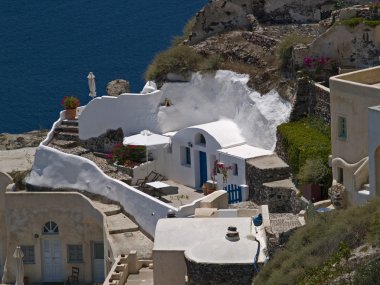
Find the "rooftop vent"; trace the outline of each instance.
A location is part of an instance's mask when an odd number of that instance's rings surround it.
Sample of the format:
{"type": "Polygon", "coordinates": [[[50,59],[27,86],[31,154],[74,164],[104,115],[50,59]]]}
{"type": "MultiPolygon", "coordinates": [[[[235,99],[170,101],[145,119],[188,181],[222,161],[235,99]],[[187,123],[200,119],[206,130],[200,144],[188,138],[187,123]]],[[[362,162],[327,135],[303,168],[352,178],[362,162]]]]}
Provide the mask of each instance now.
{"type": "Polygon", "coordinates": [[[227,230],[227,232],[225,238],[230,241],[238,241],[240,239],[239,234],[239,232],[238,232],[236,227],[232,226],[229,226],[227,230]]]}
{"type": "Polygon", "coordinates": [[[167,218],[175,218],[176,216],[175,212],[171,209],[169,209],[167,213],[167,218]]]}

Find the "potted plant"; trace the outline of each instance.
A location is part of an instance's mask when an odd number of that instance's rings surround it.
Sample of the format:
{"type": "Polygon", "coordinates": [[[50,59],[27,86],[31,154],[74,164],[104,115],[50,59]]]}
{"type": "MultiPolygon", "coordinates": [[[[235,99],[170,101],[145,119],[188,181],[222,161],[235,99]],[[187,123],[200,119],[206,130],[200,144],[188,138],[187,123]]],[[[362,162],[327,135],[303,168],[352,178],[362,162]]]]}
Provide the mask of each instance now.
{"type": "Polygon", "coordinates": [[[61,103],[65,110],[65,115],[66,119],[70,120],[74,120],[76,117],[76,108],[80,106],[80,102],[78,98],[74,96],[66,96],[62,99],[61,103]]]}

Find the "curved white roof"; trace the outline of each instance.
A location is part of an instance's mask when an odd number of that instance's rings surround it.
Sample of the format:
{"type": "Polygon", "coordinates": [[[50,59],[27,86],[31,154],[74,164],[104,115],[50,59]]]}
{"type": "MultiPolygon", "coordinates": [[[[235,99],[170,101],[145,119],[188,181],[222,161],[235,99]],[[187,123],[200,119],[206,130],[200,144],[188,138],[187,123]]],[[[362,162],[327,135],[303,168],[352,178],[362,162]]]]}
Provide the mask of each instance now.
{"type": "Polygon", "coordinates": [[[224,148],[239,145],[245,143],[246,140],[242,137],[239,127],[232,121],[223,119],[218,121],[213,122],[189,127],[187,129],[203,131],[211,136],[219,143],[221,148],[224,148]]]}

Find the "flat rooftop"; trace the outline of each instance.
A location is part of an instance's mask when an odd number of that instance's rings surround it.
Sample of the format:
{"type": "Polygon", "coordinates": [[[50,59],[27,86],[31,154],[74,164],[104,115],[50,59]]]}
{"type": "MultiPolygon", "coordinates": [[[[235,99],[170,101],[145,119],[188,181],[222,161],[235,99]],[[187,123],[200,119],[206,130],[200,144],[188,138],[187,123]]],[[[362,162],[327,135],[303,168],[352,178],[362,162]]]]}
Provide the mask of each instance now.
{"type": "Polygon", "coordinates": [[[221,153],[231,156],[244,159],[248,159],[258,157],[271,155],[274,153],[271,151],[267,150],[249,145],[248,144],[245,144],[241,145],[224,149],[221,149],[216,152],[221,153]]]}
{"type": "Polygon", "coordinates": [[[183,218],[161,219],[157,222],[153,251],[184,251],[196,245],[197,244],[208,240],[217,238],[224,239],[228,226],[235,226],[239,232],[241,237],[246,237],[250,232],[251,226],[251,218],[247,217],[239,218],[183,218]]]}
{"type": "Polygon", "coordinates": [[[333,81],[343,81],[352,82],[360,84],[372,86],[376,88],[380,88],[380,66],[369,68],[368,68],[355,71],[331,77],[330,80],[333,81]]]}
{"type": "Polygon", "coordinates": [[[285,162],[276,155],[272,155],[270,156],[266,156],[249,159],[248,162],[251,165],[259,169],[264,169],[281,168],[285,168],[289,167],[285,162]]]}

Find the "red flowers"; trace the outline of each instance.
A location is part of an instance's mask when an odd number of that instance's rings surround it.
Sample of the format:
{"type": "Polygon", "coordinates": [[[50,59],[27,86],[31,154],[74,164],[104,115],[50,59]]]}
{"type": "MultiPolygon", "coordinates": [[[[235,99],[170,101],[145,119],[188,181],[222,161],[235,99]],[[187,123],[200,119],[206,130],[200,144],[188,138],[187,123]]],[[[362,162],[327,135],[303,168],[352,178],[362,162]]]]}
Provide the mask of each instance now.
{"type": "Polygon", "coordinates": [[[318,56],[320,57],[305,57],[303,61],[305,67],[309,69],[314,69],[318,70],[322,69],[324,65],[325,65],[329,62],[330,58],[322,56],[318,56]]]}
{"type": "Polygon", "coordinates": [[[61,104],[64,108],[65,109],[74,109],[80,106],[80,102],[78,98],[74,96],[64,96],[62,100],[61,99],[61,104]]]}

